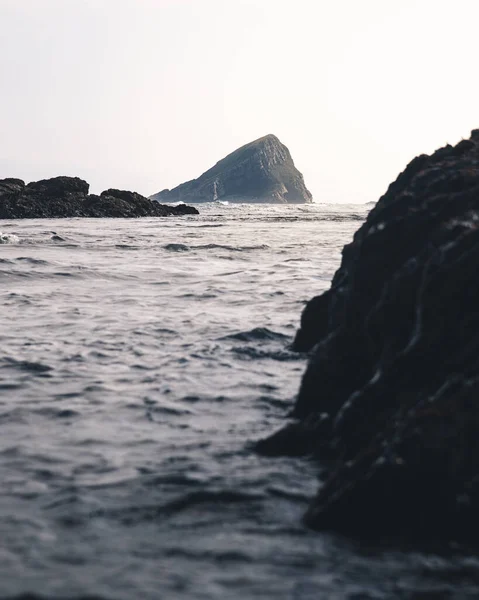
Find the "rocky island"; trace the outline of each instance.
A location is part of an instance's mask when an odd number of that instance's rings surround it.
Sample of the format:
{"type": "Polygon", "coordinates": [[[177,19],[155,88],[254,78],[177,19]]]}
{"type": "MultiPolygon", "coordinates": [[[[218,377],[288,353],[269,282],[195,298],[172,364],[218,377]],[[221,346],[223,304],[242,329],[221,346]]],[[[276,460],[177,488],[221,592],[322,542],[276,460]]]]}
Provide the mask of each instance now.
{"type": "Polygon", "coordinates": [[[187,203],[210,202],[219,200],[231,202],[294,203],[312,203],[312,196],[306,187],[302,175],[296,168],[288,148],[282,144],[276,136],[269,134],[236,150],[224,158],[198,178],[182,184],[171,190],[165,190],[153,195],[151,199],[164,202],[183,202],[187,203]]]}
{"type": "Polygon", "coordinates": [[[306,521],[313,528],[337,530],[363,536],[404,536],[479,541],[479,435],[479,130],[472,131],[471,138],[414,159],[380,199],[350,243],[343,248],[342,261],[329,290],[307,303],[293,347],[298,351],[311,352],[308,364],[289,425],[256,445],[259,452],[268,455],[313,455],[326,467],[325,480],[307,512],[306,521]]]}
{"type": "Polygon", "coordinates": [[[22,180],[10,178],[0,180],[0,219],[35,218],[103,217],[120,217],[125,218],[148,217],[159,217],[190,214],[198,214],[197,209],[186,205],[172,206],[165,206],[151,200],[135,192],[113,189],[109,189],[98,195],[89,194],[89,184],[84,180],[74,177],[57,177],[26,184],[22,180]]]}

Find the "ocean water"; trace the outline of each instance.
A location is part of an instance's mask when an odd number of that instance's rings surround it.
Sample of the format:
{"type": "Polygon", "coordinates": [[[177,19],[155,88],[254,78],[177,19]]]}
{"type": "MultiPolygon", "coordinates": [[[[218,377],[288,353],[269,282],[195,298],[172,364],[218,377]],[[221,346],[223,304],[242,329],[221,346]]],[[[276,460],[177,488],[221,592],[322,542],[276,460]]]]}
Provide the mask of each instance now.
{"type": "Polygon", "coordinates": [[[130,220],[82,219],[0,221],[0,598],[41,599],[280,599],[458,599],[479,597],[479,560],[464,548],[412,549],[375,545],[306,529],[300,519],[319,484],[319,466],[305,459],[271,459],[257,456],[250,445],[283,425],[298,388],[307,358],[288,351],[305,301],[327,288],[340,259],[341,249],[364,219],[369,207],[349,205],[275,206],[201,204],[199,217],[130,220]]]}

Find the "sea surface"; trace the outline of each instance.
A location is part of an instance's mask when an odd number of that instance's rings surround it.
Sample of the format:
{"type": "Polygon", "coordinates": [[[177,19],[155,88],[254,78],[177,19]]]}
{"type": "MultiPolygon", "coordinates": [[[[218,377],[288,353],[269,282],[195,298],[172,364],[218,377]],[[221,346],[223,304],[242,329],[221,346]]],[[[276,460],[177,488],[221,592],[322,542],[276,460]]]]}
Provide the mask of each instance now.
{"type": "Polygon", "coordinates": [[[318,465],[304,459],[267,459],[254,454],[251,443],[281,427],[293,403],[307,359],[288,350],[306,300],[326,289],[340,261],[340,251],[363,221],[369,207],[349,205],[227,205],[216,203],[199,206],[200,215],[166,219],[77,219],[0,221],[0,598],[129,600],[370,599],[445,599],[479,598],[479,562],[474,553],[453,546],[442,551],[381,546],[306,529],[300,519],[320,483],[318,465]]]}

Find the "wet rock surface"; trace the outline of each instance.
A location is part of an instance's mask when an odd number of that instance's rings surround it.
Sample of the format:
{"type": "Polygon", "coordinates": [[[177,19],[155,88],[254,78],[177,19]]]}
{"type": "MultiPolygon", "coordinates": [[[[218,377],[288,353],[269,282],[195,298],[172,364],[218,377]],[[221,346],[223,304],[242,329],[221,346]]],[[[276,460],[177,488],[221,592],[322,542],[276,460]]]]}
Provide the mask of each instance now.
{"type": "Polygon", "coordinates": [[[22,180],[9,178],[0,180],[0,219],[33,218],[105,217],[118,217],[127,218],[198,214],[196,208],[183,205],[177,206],[166,206],[150,200],[135,192],[111,189],[104,191],[100,196],[89,194],[89,184],[84,180],[74,177],[66,177],[62,176],[30,183],[26,185],[22,180]]]}
{"type": "Polygon", "coordinates": [[[414,159],[375,205],[349,245],[343,248],[342,262],[328,291],[307,304],[293,348],[311,353],[292,415],[294,421],[281,431],[257,444],[258,451],[268,455],[312,455],[327,461],[328,473],[305,517],[311,527],[365,535],[400,535],[466,539],[477,542],[479,530],[475,516],[479,508],[479,227],[479,130],[474,130],[470,139],[414,159]]]}
{"type": "Polygon", "coordinates": [[[269,134],[234,151],[198,178],[182,184],[171,190],[164,190],[151,197],[155,200],[169,202],[210,202],[218,200],[232,202],[297,203],[312,203],[312,196],[305,186],[303,176],[296,168],[288,148],[282,144],[276,136],[269,134]]]}

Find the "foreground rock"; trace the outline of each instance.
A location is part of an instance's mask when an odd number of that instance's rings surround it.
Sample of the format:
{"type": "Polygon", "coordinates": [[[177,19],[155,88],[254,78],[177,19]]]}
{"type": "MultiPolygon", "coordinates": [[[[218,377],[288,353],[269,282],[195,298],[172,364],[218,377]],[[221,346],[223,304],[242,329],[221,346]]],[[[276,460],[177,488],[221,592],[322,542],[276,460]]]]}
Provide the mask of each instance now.
{"type": "Polygon", "coordinates": [[[258,450],[266,454],[312,454],[328,461],[329,474],[305,517],[310,526],[371,535],[400,534],[479,540],[479,433],[479,130],[474,130],[470,139],[414,159],[378,202],[344,251],[341,265],[335,275],[330,290],[308,303],[294,345],[298,351],[312,351],[294,410],[295,420],[280,432],[258,443],[258,450]]]}
{"type": "Polygon", "coordinates": [[[65,177],[58,177],[50,179],[43,180],[26,185],[22,180],[9,178],[0,180],[0,219],[33,218],[90,217],[121,217],[125,218],[166,216],[190,214],[199,214],[195,208],[183,205],[177,206],[165,206],[150,200],[134,192],[111,189],[104,191],[100,196],[94,195],[89,195],[89,184],[79,178],[65,177]]]}
{"type": "Polygon", "coordinates": [[[312,196],[305,186],[303,176],[295,167],[289,151],[275,135],[267,135],[238,149],[220,161],[197,179],[185,183],[171,190],[164,190],[150,197],[158,201],[171,202],[183,201],[189,203],[218,201],[241,202],[288,203],[312,203],[312,196]]]}

